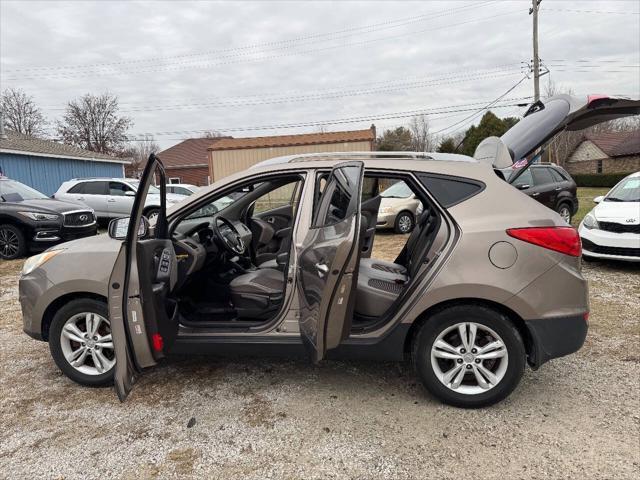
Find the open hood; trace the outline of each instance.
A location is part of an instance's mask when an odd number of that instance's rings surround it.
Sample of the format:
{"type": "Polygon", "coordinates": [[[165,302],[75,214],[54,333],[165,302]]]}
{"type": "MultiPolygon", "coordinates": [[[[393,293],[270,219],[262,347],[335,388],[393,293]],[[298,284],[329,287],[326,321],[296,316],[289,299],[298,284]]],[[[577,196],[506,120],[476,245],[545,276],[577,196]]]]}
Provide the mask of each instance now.
{"type": "Polygon", "coordinates": [[[607,121],[627,116],[640,115],[640,101],[620,98],[613,98],[602,95],[591,95],[585,98],[561,94],[539,101],[531,105],[521,120],[501,137],[490,137],[481,142],[474,154],[474,158],[491,164],[498,169],[510,167],[515,163],[527,158],[530,154],[550,140],[558,133],[564,130],[577,131],[607,121]]]}

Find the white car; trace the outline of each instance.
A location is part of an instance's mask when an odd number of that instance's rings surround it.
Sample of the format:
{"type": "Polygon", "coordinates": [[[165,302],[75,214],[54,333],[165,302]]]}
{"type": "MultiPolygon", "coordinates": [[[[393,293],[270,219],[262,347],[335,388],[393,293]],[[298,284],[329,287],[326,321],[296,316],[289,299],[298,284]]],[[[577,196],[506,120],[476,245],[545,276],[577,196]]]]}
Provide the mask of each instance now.
{"type": "Polygon", "coordinates": [[[196,186],[191,184],[186,184],[178,183],[180,184],[173,183],[166,185],[166,189],[167,193],[180,195],[189,196],[197,192],[201,187],[196,186]]]}
{"type": "Polygon", "coordinates": [[[597,197],[593,200],[597,205],[588,213],[580,224],[579,231],[582,242],[583,256],[588,257],[640,262],[640,172],[636,172],[624,178],[604,196],[597,197]]]}
{"type": "MultiPolygon", "coordinates": [[[[130,215],[138,186],[140,180],[125,178],[83,178],[74,179],[64,182],[52,197],[56,199],[86,205],[92,208],[99,219],[111,219],[130,215]]],[[[154,219],[160,207],[160,190],[152,185],[149,189],[145,201],[144,215],[150,220],[154,219]]],[[[185,199],[185,195],[166,194],[167,204],[171,205],[185,199]]]]}

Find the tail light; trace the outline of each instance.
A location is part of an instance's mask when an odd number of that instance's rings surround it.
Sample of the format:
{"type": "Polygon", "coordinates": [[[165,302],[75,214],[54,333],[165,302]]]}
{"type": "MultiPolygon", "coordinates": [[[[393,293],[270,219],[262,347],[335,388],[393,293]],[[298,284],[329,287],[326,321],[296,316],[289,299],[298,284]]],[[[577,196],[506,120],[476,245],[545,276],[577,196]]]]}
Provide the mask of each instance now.
{"type": "Polygon", "coordinates": [[[572,227],[534,227],[530,228],[513,228],[506,231],[508,235],[514,238],[539,246],[571,256],[578,257],[581,255],[581,242],[577,230],[572,227]]]}

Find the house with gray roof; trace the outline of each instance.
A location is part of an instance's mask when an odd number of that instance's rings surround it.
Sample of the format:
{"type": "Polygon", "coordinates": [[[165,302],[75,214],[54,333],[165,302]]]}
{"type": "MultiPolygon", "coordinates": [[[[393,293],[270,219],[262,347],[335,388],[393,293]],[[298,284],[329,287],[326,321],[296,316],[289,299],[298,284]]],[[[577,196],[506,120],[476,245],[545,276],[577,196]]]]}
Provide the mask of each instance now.
{"type": "Polygon", "coordinates": [[[130,163],[129,159],[118,158],[47,140],[37,138],[6,130],[0,133],[0,174],[25,184],[47,195],[52,195],[64,181],[74,178],[97,177],[125,177],[124,166],[130,163]]]}

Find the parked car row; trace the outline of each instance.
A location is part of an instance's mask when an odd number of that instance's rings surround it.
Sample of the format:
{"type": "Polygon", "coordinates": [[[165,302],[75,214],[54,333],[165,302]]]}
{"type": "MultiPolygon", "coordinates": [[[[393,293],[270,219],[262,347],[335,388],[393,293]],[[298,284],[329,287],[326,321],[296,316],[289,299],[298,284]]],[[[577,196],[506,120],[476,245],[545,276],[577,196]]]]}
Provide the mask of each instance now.
{"type": "MultiPolygon", "coordinates": [[[[74,179],[63,183],[51,199],[38,191],[19,182],[0,176],[0,259],[12,259],[21,257],[27,254],[42,251],[56,244],[97,234],[98,221],[130,215],[139,182],[135,179],[117,178],[104,178],[74,179]]],[[[199,187],[183,184],[167,185],[167,204],[173,204],[196,192],[199,187]]],[[[150,221],[156,216],[160,206],[160,191],[156,186],[151,186],[145,201],[144,213],[150,221]]]]}

